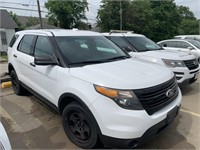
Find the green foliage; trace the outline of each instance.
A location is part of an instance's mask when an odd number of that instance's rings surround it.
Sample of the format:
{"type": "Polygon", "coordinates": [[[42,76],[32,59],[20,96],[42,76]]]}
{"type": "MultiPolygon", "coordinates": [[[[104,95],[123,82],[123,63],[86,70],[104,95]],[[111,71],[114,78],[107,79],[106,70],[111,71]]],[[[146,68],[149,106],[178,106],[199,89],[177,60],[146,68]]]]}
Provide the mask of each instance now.
{"type": "Polygon", "coordinates": [[[199,34],[199,24],[198,20],[194,19],[185,19],[183,20],[182,20],[178,30],[178,34],[180,35],[184,35],[184,34],[188,35],[192,35],[199,34]]]}
{"type": "Polygon", "coordinates": [[[83,22],[81,21],[87,19],[85,15],[85,12],[87,8],[88,10],[88,5],[87,0],[75,0],[71,1],[65,0],[49,0],[45,3],[45,7],[50,11],[49,15],[48,13],[49,21],[52,25],[54,25],[58,22],[56,21],[60,21],[62,29],[63,28],[71,28],[76,27],[83,22]]]}
{"type": "MultiPolygon", "coordinates": [[[[123,18],[123,30],[133,30],[134,32],[143,34],[147,36],[155,41],[159,41],[165,39],[171,38],[178,34],[197,34],[198,28],[198,23],[194,15],[189,9],[188,7],[176,6],[174,0],[161,1],[143,0],[137,1],[139,0],[126,0],[122,2],[123,18]]],[[[107,32],[113,29],[120,29],[120,17],[119,13],[120,9],[120,1],[102,0],[102,4],[99,9],[97,18],[98,20],[98,26],[102,32],[107,32]]]]}
{"type": "Polygon", "coordinates": [[[9,13],[10,15],[16,23],[18,26],[18,30],[17,28],[18,31],[23,30],[26,28],[24,27],[23,27],[21,23],[18,19],[16,14],[11,11],[9,13]]]}
{"type": "Polygon", "coordinates": [[[33,17],[29,17],[28,19],[28,23],[27,21],[26,25],[28,27],[39,24],[39,19],[33,17]]]}
{"type": "Polygon", "coordinates": [[[178,34],[181,35],[188,34],[186,35],[192,34],[190,35],[195,34],[199,34],[199,23],[197,19],[195,18],[194,14],[190,11],[188,7],[183,6],[179,6],[178,9],[179,13],[181,17],[181,22],[178,29],[178,34]]]}
{"type": "MultiPolygon", "coordinates": [[[[98,15],[97,17],[98,21],[97,23],[101,30],[104,32],[111,31],[109,30],[116,29],[114,30],[120,29],[120,1],[114,1],[106,0],[102,0],[102,4],[103,3],[100,7],[100,10],[98,11],[98,15]]],[[[122,12],[124,15],[123,14],[123,18],[124,20],[126,18],[125,14],[129,15],[128,11],[130,7],[130,0],[125,0],[121,2],[122,4],[122,8],[123,8],[122,12]]],[[[127,26],[127,24],[123,24],[123,26],[127,26]]],[[[125,22],[125,21],[126,20],[122,21],[125,22]]]]}

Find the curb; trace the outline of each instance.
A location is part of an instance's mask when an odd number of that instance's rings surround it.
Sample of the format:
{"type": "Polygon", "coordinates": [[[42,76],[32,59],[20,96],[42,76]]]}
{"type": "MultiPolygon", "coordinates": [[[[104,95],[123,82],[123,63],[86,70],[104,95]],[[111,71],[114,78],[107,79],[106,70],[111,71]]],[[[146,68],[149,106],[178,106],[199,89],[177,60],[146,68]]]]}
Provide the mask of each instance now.
{"type": "Polygon", "coordinates": [[[11,78],[9,77],[5,78],[1,79],[0,77],[0,84],[4,82],[8,82],[11,81],[11,78]]]}
{"type": "Polygon", "coordinates": [[[7,88],[12,86],[12,82],[10,81],[8,82],[4,82],[1,84],[1,88],[7,88]]]}

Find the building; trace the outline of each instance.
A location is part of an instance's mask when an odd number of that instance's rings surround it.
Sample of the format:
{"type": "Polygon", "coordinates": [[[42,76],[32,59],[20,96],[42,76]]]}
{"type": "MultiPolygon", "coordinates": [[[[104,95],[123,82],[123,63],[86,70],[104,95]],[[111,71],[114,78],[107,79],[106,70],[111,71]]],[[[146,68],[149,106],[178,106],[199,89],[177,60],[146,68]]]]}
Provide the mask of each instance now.
{"type": "Polygon", "coordinates": [[[12,38],[15,33],[15,29],[19,27],[18,26],[11,16],[9,14],[7,11],[8,10],[0,9],[0,51],[7,51],[8,46],[10,41],[11,41],[12,38]]]}

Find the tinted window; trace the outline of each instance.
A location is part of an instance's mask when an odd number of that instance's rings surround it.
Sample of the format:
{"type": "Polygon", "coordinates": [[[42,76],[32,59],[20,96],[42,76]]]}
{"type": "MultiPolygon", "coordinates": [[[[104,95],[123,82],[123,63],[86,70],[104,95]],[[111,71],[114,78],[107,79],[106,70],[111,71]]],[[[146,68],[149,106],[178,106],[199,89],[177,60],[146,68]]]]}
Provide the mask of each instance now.
{"type": "Polygon", "coordinates": [[[117,37],[113,36],[114,37],[107,37],[121,48],[126,50],[127,48],[131,50],[132,49],[130,44],[127,42],[121,37],[117,37]]]}
{"type": "MultiPolygon", "coordinates": [[[[200,49],[200,42],[199,41],[191,40],[192,41],[188,41],[195,46],[199,49],[200,49]]],[[[191,47],[191,46],[190,45],[190,47],[191,47]]]]}
{"type": "Polygon", "coordinates": [[[178,48],[183,48],[188,49],[186,48],[191,47],[188,43],[179,41],[176,42],[178,48]]]}
{"type": "Polygon", "coordinates": [[[19,46],[18,49],[20,51],[27,54],[30,54],[33,48],[33,41],[35,36],[33,35],[25,35],[21,41],[19,46]]]}
{"type": "Polygon", "coordinates": [[[137,37],[126,37],[126,38],[132,45],[132,46],[136,48],[136,50],[140,52],[145,51],[157,50],[161,50],[162,48],[158,45],[149,39],[145,37],[141,36],[141,37],[139,36],[137,37]]]}
{"type": "Polygon", "coordinates": [[[102,61],[102,62],[110,59],[114,57],[126,56],[130,57],[125,53],[118,47],[112,42],[106,38],[102,36],[73,36],[71,37],[56,37],[56,39],[61,50],[65,57],[69,62],[70,64],[88,61],[102,61]]]}
{"type": "Polygon", "coordinates": [[[177,45],[175,41],[166,41],[165,43],[165,47],[177,47],[177,45]]]}
{"type": "Polygon", "coordinates": [[[14,44],[19,36],[20,35],[14,35],[12,38],[10,44],[9,42],[9,47],[13,47],[14,44]]]}
{"type": "Polygon", "coordinates": [[[38,36],[35,47],[34,56],[48,56],[52,57],[53,55],[53,49],[51,45],[51,43],[48,38],[49,37],[42,36],[38,36]]]}

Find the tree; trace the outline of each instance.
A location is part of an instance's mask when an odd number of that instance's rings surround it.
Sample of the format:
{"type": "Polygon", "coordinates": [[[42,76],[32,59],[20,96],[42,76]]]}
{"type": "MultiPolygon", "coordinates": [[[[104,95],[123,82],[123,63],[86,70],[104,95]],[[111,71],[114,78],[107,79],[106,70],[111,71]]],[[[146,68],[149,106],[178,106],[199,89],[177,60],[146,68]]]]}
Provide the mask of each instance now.
{"type": "Polygon", "coordinates": [[[198,20],[195,17],[193,13],[193,12],[190,11],[189,7],[182,6],[178,6],[178,10],[181,17],[181,21],[178,29],[178,34],[181,35],[187,34],[185,35],[194,34],[199,34],[199,24],[198,20]]]}
{"type": "MultiPolygon", "coordinates": [[[[152,12],[151,10],[152,16],[151,20],[147,23],[147,27],[151,30],[151,35],[148,36],[155,41],[159,41],[165,39],[171,38],[178,33],[178,27],[180,23],[180,16],[175,3],[174,4],[174,0],[170,0],[166,1],[150,1],[152,12]]],[[[148,33],[145,34],[148,35],[148,33]]]]}
{"type": "Polygon", "coordinates": [[[10,15],[16,23],[18,26],[17,32],[18,31],[22,30],[26,27],[23,27],[21,23],[18,19],[16,14],[11,11],[9,13],[10,15]]]}
{"type": "MultiPolygon", "coordinates": [[[[106,0],[102,0],[102,5],[100,6],[100,10],[98,11],[97,22],[98,27],[100,27],[101,31],[105,32],[109,31],[113,29],[118,30],[116,29],[120,29],[120,1],[114,1],[106,0]]],[[[123,0],[125,1],[121,1],[122,5],[122,9],[123,19],[128,18],[126,17],[128,13],[126,12],[129,10],[130,4],[130,0],[123,0]]],[[[123,20],[123,29],[125,29],[127,25],[125,20],[123,20]]]]}
{"type": "Polygon", "coordinates": [[[28,18],[28,22],[26,23],[26,27],[28,27],[39,24],[39,19],[38,19],[34,17],[29,16],[31,17],[28,18]]]}
{"type": "MultiPolygon", "coordinates": [[[[138,1],[124,0],[126,1],[122,1],[123,19],[123,30],[132,30],[135,32],[143,34],[147,36],[156,41],[158,41],[164,39],[173,37],[174,35],[178,33],[178,26],[180,22],[180,16],[176,6],[173,0],[164,1],[160,1],[142,0],[138,1]]],[[[98,15],[97,17],[98,21],[98,25],[103,33],[104,31],[108,31],[111,29],[119,29],[119,1],[102,0],[103,5],[100,6],[100,10],[98,11],[98,15]]]]}
{"type": "Polygon", "coordinates": [[[86,9],[88,9],[88,5],[87,0],[75,0],[71,1],[65,0],[64,1],[58,0],[59,1],[53,0],[49,0],[45,3],[45,7],[51,12],[48,14],[49,20],[49,22],[54,25],[55,25],[57,21],[60,21],[61,27],[65,28],[69,28],[78,27],[78,25],[82,23],[82,20],[87,20],[86,16],[85,15],[86,9]]]}

